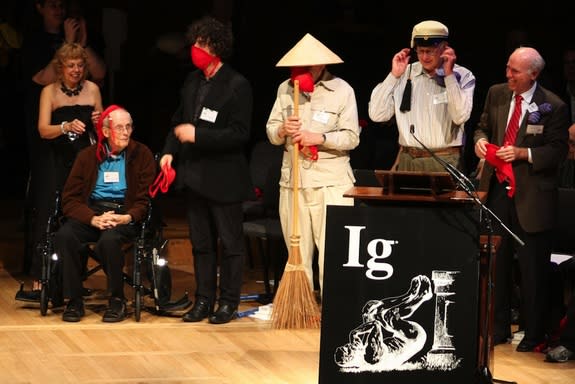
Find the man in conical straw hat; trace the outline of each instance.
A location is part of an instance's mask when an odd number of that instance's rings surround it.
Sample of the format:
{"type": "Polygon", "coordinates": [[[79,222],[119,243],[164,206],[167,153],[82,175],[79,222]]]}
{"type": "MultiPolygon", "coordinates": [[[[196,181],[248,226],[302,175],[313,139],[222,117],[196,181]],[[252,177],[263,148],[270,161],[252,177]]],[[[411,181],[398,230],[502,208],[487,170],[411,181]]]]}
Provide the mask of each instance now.
{"type": "Polygon", "coordinates": [[[298,214],[301,260],[313,291],[313,272],[312,268],[314,249],[318,248],[319,278],[321,290],[323,277],[326,205],[353,205],[353,199],[343,197],[344,193],[352,187],[355,181],[350,163],[349,151],[357,147],[359,143],[360,129],[355,94],[351,86],[344,80],[331,74],[325,65],[343,63],[342,59],[310,34],[306,34],[296,45],[283,56],[276,66],[289,68],[291,76],[279,85],[275,102],[267,122],[267,135],[271,143],[285,146],[281,172],[279,210],[284,237],[288,247],[292,224],[293,175],[292,158],[295,143],[299,145],[298,179],[298,214]],[[294,116],[294,80],[299,80],[298,114],[294,116]]]}

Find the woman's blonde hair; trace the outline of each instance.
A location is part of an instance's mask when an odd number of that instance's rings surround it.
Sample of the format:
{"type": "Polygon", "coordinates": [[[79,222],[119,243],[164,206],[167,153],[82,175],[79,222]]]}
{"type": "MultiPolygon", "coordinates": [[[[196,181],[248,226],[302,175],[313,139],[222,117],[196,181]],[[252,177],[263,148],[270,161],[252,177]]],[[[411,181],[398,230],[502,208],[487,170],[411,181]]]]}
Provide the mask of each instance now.
{"type": "Polygon", "coordinates": [[[88,74],[88,64],[87,59],[88,59],[86,51],[80,44],[76,43],[63,43],[61,47],[56,51],[54,58],[52,62],[57,73],[59,78],[61,79],[63,71],[63,67],[68,59],[69,60],[82,59],[85,64],[85,69],[82,77],[82,81],[84,81],[88,74]]]}

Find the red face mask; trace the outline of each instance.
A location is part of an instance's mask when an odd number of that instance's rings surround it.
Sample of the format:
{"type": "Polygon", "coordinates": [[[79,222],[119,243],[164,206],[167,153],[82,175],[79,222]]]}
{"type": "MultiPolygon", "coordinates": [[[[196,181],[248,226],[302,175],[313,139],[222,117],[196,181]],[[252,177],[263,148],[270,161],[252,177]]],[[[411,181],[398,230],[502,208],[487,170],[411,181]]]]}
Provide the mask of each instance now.
{"type": "Polygon", "coordinates": [[[193,45],[191,48],[191,59],[194,65],[198,68],[203,71],[207,78],[208,77],[213,74],[217,65],[220,61],[219,57],[210,54],[204,50],[200,48],[193,45]],[[211,63],[215,64],[210,72],[206,72],[208,67],[211,63]]]}
{"type": "Polygon", "coordinates": [[[311,93],[314,89],[314,82],[312,74],[309,72],[308,67],[291,67],[291,81],[299,80],[299,86],[301,91],[311,93]]]}

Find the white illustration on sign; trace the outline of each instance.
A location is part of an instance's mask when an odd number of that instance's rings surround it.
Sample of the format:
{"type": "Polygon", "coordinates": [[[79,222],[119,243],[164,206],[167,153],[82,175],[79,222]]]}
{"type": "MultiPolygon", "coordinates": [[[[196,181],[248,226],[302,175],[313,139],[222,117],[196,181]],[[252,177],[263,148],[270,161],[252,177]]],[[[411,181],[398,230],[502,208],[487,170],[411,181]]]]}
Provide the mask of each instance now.
{"type": "Polygon", "coordinates": [[[436,299],[434,323],[434,339],[432,347],[426,356],[426,368],[429,370],[451,370],[457,367],[462,360],[457,357],[453,341],[453,335],[449,333],[448,315],[450,306],[454,304],[453,297],[456,293],[452,290],[456,275],[460,272],[448,271],[432,271],[432,278],[434,285],[434,291],[436,299]]]}
{"type": "Polygon", "coordinates": [[[419,275],[412,278],[410,288],[403,295],[376,300],[368,300],[362,310],[363,323],[349,333],[349,343],[335,348],[334,359],[342,372],[376,372],[398,370],[452,370],[460,364],[461,360],[456,357],[451,335],[448,330],[448,316],[449,306],[454,303],[450,297],[456,293],[450,291],[455,275],[459,272],[439,271],[432,271],[436,297],[434,325],[434,341],[432,349],[423,357],[414,361],[409,360],[422,351],[427,339],[427,333],[419,323],[409,319],[422,304],[433,297],[431,280],[426,275],[419,275]]]}

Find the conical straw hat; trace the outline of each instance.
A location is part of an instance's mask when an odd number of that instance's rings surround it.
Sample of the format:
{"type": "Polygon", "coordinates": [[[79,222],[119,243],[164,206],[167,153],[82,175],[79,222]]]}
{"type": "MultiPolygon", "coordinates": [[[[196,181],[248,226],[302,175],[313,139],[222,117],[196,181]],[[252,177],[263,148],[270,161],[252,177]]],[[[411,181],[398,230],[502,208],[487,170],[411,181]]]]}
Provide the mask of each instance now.
{"type": "Polygon", "coordinates": [[[343,63],[343,60],[310,34],[308,32],[297,44],[280,59],[276,65],[278,67],[287,67],[306,66],[328,64],[334,64],[343,63]]]}

